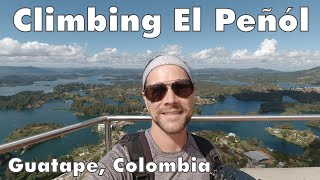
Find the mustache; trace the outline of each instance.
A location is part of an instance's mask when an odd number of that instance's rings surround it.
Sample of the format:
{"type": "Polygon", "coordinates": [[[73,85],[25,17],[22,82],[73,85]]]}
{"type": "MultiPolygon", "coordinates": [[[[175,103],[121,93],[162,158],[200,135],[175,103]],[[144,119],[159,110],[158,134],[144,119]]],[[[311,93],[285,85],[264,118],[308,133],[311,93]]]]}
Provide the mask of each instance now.
{"type": "Polygon", "coordinates": [[[157,113],[161,114],[162,113],[166,112],[179,111],[183,111],[183,107],[179,105],[170,105],[170,107],[165,107],[157,109],[157,113]]]}

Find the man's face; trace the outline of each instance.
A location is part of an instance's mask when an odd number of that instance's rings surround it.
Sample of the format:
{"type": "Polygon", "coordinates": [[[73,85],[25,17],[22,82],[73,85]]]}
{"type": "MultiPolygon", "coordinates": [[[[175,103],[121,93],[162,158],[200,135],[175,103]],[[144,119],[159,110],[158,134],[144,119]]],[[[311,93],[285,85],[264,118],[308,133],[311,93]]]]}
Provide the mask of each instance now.
{"type": "Polygon", "coordinates": [[[164,82],[167,86],[168,90],[165,96],[161,101],[157,102],[151,102],[144,96],[145,102],[153,121],[152,126],[156,125],[163,131],[169,134],[176,134],[180,132],[185,129],[192,116],[194,105],[194,91],[190,96],[186,98],[182,98],[174,94],[171,88],[171,84],[176,80],[183,79],[189,79],[186,73],[181,67],[173,65],[164,65],[158,67],[151,71],[146,81],[145,87],[154,84],[164,82]]]}

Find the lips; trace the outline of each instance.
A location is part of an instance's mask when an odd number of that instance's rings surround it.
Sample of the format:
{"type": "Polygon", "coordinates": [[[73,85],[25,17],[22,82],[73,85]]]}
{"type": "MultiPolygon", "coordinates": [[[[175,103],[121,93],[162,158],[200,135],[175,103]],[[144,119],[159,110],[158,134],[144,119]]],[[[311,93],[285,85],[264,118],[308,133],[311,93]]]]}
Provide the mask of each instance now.
{"type": "Polygon", "coordinates": [[[168,111],[160,113],[162,114],[169,115],[173,115],[180,114],[183,112],[181,111],[168,111]]]}

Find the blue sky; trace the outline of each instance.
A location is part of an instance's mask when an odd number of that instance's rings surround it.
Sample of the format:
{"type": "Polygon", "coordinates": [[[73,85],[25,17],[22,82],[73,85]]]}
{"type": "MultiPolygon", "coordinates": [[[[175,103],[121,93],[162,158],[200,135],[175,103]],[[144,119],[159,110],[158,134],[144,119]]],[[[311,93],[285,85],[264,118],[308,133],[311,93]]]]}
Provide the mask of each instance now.
{"type": "MultiPolygon", "coordinates": [[[[17,0],[13,1],[3,1],[0,12],[0,61],[1,65],[20,66],[61,67],[105,67],[128,68],[141,68],[147,63],[149,59],[158,54],[165,53],[177,55],[187,61],[192,68],[218,67],[223,68],[250,68],[255,67],[288,71],[305,69],[320,66],[320,49],[318,41],[320,30],[319,12],[320,2],[315,0],[256,0],[244,0],[240,1],[230,0],[205,0],[197,1],[193,0],[179,1],[159,0],[155,1],[137,0],[75,0],[71,1],[57,0],[17,0]],[[135,14],[139,16],[140,22],[140,32],[109,32],[108,26],[104,32],[56,32],[57,24],[55,19],[55,32],[21,32],[14,26],[13,17],[20,8],[30,8],[33,14],[35,6],[45,8],[49,6],[54,7],[54,16],[66,14],[87,16],[87,7],[96,7],[97,14],[103,14],[108,20],[110,7],[115,5],[118,9],[118,18],[124,14],[135,14]],[[249,14],[257,20],[257,15],[261,14],[262,8],[272,8],[272,12],[277,18],[277,23],[288,7],[292,7],[290,14],[295,15],[298,20],[298,28],[293,32],[282,32],[277,24],[277,32],[257,32],[257,26],[250,32],[241,32],[234,23],[225,27],[225,32],[215,32],[215,8],[232,8],[236,14],[236,18],[244,14],[249,14]],[[191,8],[193,7],[201,7],[201,32],[174,32],[174,8],[191,8]],[[159,37],[151,39],[142,38],[143,30],[141,22],[145,14],[161,15],[161,33],[159,37]],[[300,32],[300,6],[309,6],[309,32],[300,32]]],[[[24,17],[24,22],[33,22],[33,18],[24,17]]]]}

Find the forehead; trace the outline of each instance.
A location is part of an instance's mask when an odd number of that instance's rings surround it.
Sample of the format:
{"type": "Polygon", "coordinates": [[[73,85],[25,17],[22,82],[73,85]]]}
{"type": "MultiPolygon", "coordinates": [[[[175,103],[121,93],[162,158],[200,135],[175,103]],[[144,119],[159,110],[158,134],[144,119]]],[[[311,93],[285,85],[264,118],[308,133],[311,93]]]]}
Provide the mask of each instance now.
{"type": "Polygon", "coordinates": [[[146,81],[146,85],[150,84],[159,83],[157,82],[171,81],[179,79],[190,79],[184,69],[178,66],[174,65],[162,65],[152,70],[149,74],[146,81]]]}

